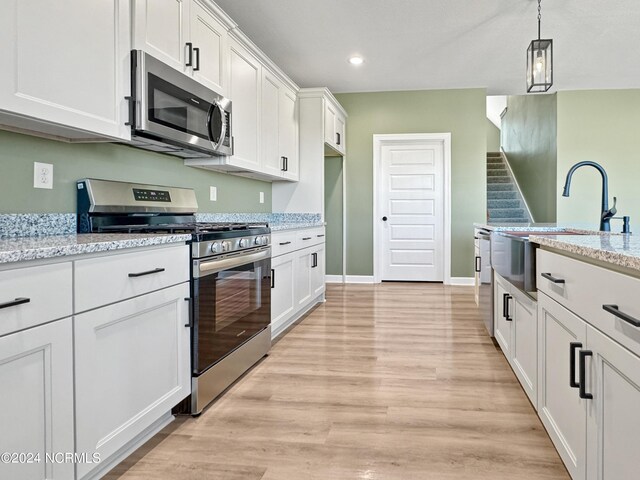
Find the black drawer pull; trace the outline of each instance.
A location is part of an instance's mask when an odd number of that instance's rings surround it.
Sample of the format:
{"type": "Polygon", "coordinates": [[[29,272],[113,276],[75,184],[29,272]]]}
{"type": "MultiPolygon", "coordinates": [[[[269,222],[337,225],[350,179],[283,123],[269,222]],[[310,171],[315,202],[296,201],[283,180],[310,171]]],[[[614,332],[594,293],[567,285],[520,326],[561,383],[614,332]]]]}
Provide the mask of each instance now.
{"type": "Polygon", "coordinates": [[[476,273],[480,273],[481,271],[481,258],[480,256],[476,256],[475,259],[475,271],[476,273]]]}
{"type": "Polygon", "coordinates": [[[279,245],[282,246],[286,245],[291,244],[291,241],[287,241],[285,242],[280,242],[279,245]]]}
{"type": "Polygon", "coordinates": [[[2,309],[20,305],[25,304],[30,302],[31,300],[30,298],[22,297],[18,297],[20,298],[16,298],[12,301],[7,302],[0,304],[0,309],[2,309]]]}
{"type": "Polygon", "coordinates": [[[275,288],[275,270],[273,269],[271,269],[271,286],[270,284],[271,289],[275,288]]]}
{"type": "Polygon", "coordinates": [[[565,280],[563,279],[557,278],[553,276],[549,273],[541,273],[541,276],[546,279],[556,284],[564,284],[565,282],[565,280]]]}
{"type": "Polygon", "coordinates": [[[576,357],[575,353],[577,349],[582,348],[582,343],[578,342],[571,342],[570,345],[570,387],[575,388],[579,388],[581,384],[575,381],[576,368],[576,357]]]}
{"type": "Polygon", "coordinates": [[[148,271],[136,273],[129,273],[128,276],[132,278],[135,278],[148,275],[164,272],[166,268],[156,268],[156,269],[148,271]]]}
{"type": "Polygon", "coordinates": [[[603,305],[602,308],[609,313],[613,314],[615,316],[636,327],[640,327],[640,321],[633,317],[619,310],[618,305],[607,304],[609,305],[603,305]]]}
{"type": "Polygon", "coordinates": [[[320,238],[325,237],[325,235],[323,234],[318,234],[317,237],[320,238]]]}
{"type": "Polygon", "coordinates": [[[305,237],[301,239],[305,241],[308,240],[309,240],[313,237],[305,237]]]}
{"type": "Polygon", "coordinates": [[[579,353],[579,358],[580,362],[579,367],[579,375],[580,379],[579,390],[579,394],[580,398],[585,399],[593,399],[593,395],[586,392],[586,380],[585,382],[586,374],[586,358],[587,356],[591,357],[593,355],[592,351],[586,350],[581,350],[579,353]]]}

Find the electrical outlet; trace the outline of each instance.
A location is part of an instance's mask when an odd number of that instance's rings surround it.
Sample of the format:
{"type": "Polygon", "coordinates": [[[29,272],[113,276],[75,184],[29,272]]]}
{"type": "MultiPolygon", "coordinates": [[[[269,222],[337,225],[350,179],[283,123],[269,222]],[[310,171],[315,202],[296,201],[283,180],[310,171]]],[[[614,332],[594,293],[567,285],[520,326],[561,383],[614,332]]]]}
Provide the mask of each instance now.
{"type": "Polygon", "coordinates": [[[44,163],[34,162],[34,188],[49,189],[53,189],[53,165],[44,163]]]}
{"type": "Polygon", "coordinates": [[[259,195],[259,200],[261,204],[263,204],[265,200],[264,199],[264,192],[260,192],[259,195]]]}
{"type": "Polygon", "coordinates": [[[214,186],[210,186],[210,201],[217,201],[217,187],[214,186]]]}

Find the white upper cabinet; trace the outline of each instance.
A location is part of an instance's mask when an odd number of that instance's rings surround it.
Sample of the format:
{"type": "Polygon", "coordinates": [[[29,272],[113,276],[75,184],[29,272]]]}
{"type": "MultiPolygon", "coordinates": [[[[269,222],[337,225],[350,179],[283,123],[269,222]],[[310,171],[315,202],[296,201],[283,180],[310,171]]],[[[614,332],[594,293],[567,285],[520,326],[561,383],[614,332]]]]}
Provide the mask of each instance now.
{"type": "Polygon", "coordinates": [[[192,63],[193,77],[202,84],[222,95],[226,95],[226,55],[228,35],[227,28],[219,21],[213,15],[209,10],[205,9],[200,2],[194,1],[191,6],[191,41],[196,51],[192,63]]]}
{"type": "Polygon", "coordinates": [[[135,0],[135,13],[133,25],[134,37],[134,48],[143,50],[165,63],[181,71],[187,71],[187,55],[188,49],[186,44],[189,40],[190,12],[191,0],[135,0]]]}
{"type": "Polygon", "coordinates": [[[222,95],[227,95],[226,53],[229,27],[214,15],[205,2],[198,0],[137,0],[135,4],[135,15],[133,24],[134,38],[134,48],[144,50],[161,61],[186,74],[191,76],[204,85],[222,95]]]}
{"type": "Polygon", "coordinates": [[[283,176],[286,180],[298,181],[299,177],[299,126],[297,93],[284,85],[280,90],[279,103],[279,136],[280,156],[285,158],[285,166],[283,176]]]}
{"type": "Polygon", "coordinates": [[[234,153],[230,163],[235,166],[249,168],[255,170],[260,170],[260,121],[260,102],[262,66],[256,57],[246,48],[231,37],[229,54],[230,76],[229,95],[233,103],[233,139],[234,153]]]}
{"type": "Polygon", "coordinates": [[[262,149],[262,166],[265,173],[278,177],[283,175],[285,166],[284,155],[281,150],[280,141],[280,103],[281,91],[283,87],[280,81],[267,70],[264,68],[262,83],[262,99],[261,108],[262,112],[261,125],[262,149]]]}
{"type": "Polygon", "coordinates": [[[80,140],[100,138],[130,139],[130,131],[124,124],[128,115],[125,97],[129,93],[130,49],[130,0],[91,2],[83,0],[66,0],[62,2],[43,0],[11,0],[4,2],[0,19],[0,61],[3,71],[0,77],[0,123],[36,132],[80,140]]]}
{"type": "Polygon", "coordinates": [[[324,133],[325,143],[334,150],[341,154],[345,154],[345,130],[346,118],[334,104],[329,99],[325,99],[324,126],[324,133]]]}

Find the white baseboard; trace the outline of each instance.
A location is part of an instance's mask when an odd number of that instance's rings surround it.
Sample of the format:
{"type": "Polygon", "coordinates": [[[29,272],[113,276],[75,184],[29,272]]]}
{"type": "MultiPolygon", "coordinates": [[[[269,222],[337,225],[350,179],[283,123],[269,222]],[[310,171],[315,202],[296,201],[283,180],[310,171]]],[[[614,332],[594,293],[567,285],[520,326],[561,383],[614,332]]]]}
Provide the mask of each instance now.
{"type": "Polygon", "coordinates": [[[455,286],[474,286],[475,284],[475,277],[451,277],[450,281],[450,285],[455,286]]]}
{"type": "Polygon", "coordinates": [[[344,277],[341,275],[325,275],[325,282],[328,283],[340,283],[340,284],[344,283],[344,277]]]}
{"type": "Polygon", "coordinates": [[[371,284],[375,283],[374,278],[374,276],[354,275],[346,275],[345,282],[346,283],[367,284],[371,284]]]}

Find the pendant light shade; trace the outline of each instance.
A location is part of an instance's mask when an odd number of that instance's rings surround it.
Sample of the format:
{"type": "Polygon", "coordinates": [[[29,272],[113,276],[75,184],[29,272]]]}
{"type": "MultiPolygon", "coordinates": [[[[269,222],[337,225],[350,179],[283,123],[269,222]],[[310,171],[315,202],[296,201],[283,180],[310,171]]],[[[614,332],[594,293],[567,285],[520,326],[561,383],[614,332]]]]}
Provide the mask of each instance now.
{"type": "Polygon", "coordinates": [[[540,39],[541,21],[541,0],[538,0],[538,39],[531,42],[527,50],[527,92],[532,93],[547,92],[553,84],[553,43],[552,39],[540,39]]]}

